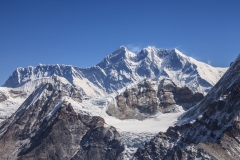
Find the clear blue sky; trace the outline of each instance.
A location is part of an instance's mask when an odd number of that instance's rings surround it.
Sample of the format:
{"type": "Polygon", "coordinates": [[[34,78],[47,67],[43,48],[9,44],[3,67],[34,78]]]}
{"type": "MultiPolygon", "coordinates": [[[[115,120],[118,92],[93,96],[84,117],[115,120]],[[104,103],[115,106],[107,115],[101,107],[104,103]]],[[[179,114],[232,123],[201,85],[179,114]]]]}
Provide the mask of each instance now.
{"type": "Polygon", "coordinates": [[[230,62],[234,60],[240,52],[240,0],[234,0],[229,1],[225,0],[143,0],[54,0],[0,0],[0,84],[3,84],[5,81],[17,67],[26,67],[30,65],[35,66],[40,63],[47,64],[68,64],[80,67],[89,67],[94,65],[101,61],[105,56],[111,53],[120,46],[124,45],[133,49],[139,49],[150,45],[159,48],[164,48],[168,49],[177,48],[185,54],[215,66],[220,66],[224,67],[229,66],[230,62]]]}

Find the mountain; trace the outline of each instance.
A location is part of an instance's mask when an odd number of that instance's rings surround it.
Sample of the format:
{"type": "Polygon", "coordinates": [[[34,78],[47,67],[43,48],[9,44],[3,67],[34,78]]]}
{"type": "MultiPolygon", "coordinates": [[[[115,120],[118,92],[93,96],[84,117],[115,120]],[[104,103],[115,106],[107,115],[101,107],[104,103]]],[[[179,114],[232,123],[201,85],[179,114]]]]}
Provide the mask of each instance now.
{"type": "Polygon", "coordinates": [[[114,127],[106,124],[103,118],[96,116],[90,116],[78,113],[75,112],[67,97],[77,98],[71,93],[75,92],[73,87],[70,92],[63,90],[58,90],[55,86],[50,83],[42,84],[35,90],[32,93],[23,103],[13,115],[1,123],[0,130],[0,142],[1,146],[0,153],[0,159],[52,159],[73,160],[78,159],[82,160],[103,159],[109,160],[121,158],[124,147],[121,142],[121,137],[114,127]]]}
{"type": "Polygon", "coordinates": [[[240,132],[239,120],[240,116],[240,74],[240,54],[228,70],[224,75],[199,104],[184,113],[174,127],[169,127],[166,132],[161,132],[158,134],[146,144],[143,149],[139,148],[135,154],[133,159],[140,159],[144,160],[157,159],[202,159],[233,160],[240,159],[240,140],[239,142],[240,132]]]}
{"type": "Polygon", "coordinates": [[[175,84],[181,87],[187,86],[194,92],[198,91],[198,92],[206,94],[210,89],[220,78],[226,70],[226,68],[220,68],[214,67],[186,56],[176,49],[170,50],[158,49],[154,47],[148,47],[143,49],[137,54],[133,53],[123,46],[122,46],[111,54],[104,58],[102,62],[90,68],[82,68],[66,65],[43,65],[41,64],[36,67],[17,68],[4,84],[3,86],[6,87],[16,88],[21,86],[28,82],[42,78],[54,75],[65,78],[70,83],[76,87],[80,88],[89,96],[102,96],[116,91],[136,81],[141,81],[145,78],[156,79],[171,78],[175,84]]]}
{"type": "Polygon", "coordinates": [[[36,86],[41,83],[42,83],[42,78],[48,78],[52,76],[56,76],[61,77],[64,82],[66,81],[71,84],[77,87],[81,90],[84,90],[86,94],[93,96],[100,95],[104,95],[103,91],[98,88],[82,75],[81,71],[79,71],[79,68],[68,65],[43,65],[41,64],[36,67],[32,67],[32,66],[25,68],[17,68],[8,79],[3,86],[6,87],[15,88],[20,87],[34,80],[36,84],[32,83],[32,84],[28,86],[36,86]]]}
{"type": "Polygon", "coordinates": [[[63,77],[59,77],[55,75],[50,76],[52,77],[46,77],[38,79],[33,80],[26,83],[20,87],[14,88],[0,87],[0,120],[11,116],[18,108],[27,98],[35,89],[44,84],[49,83],[50,83],[60,90],[64,90],[64,92],[67,92],[72,95],[72,98],[77,101],[82,101],[83,98],[85,94],[83,90],[75,87],[64,78],[63,77]]]}
{"type": "MultiPolygon", "coordinates": [[[[43,159],[133,159],[140,159],[158,157],[166,157],[171,159],[172,153],[179,155],[211,157],[208,151],[200,152],[204,149],[195,144],[201,144],[206,142],[215,143],[212,139],[210,141],[209,135],[214,137],[211,128],[217,128],[219,124],[216,125],[214,121],[216,117],[220,119],[224,115],[218,114],[210,119],[211,108],[206,114],[205,121],[189,128],[193,124],[197,123],[196,118],[201,120],[201,115],[205,116],[205,110],[211,102],[225,91],[213,86],[225,72],[227,68],[216,68],[186,56],[176,49],[170,50],[157,49],[153,47],[144,48],[136,55],[122,45],[119,49],[104,58],[102,62],[90,68],[80,68],[68,65],[45,65],[41,64],[35,67],[17,68],[0,89],[0,118],[5,119],[0,126],[0,159],[32,159],[36,158],[43,159]],[[176,123],[177,119],[181,114],[181,119],[176,123]],[[208,96],[203,99],[203,93],[208,96]],[[214,88],[208,93],[212,87],[214,88]]],[[[224,86],[230,83],[225,76],[224,86]]],[[[218,99],[226,99],[225,94],[218,99]]],[[[232,90],[226,89],[226,94],[232,90]]],[[[234,113],[228,113],[227,118],[234,113]]],[[[220,121],[226,123],[229,119],[220,121]]],[[[216,86],[222,86],[218,82],[216,86]]],[[[231,74],[230,78],[235,76],[231,74]]],[[[224,126],[228,128],[229,124],[224,126]]]]}

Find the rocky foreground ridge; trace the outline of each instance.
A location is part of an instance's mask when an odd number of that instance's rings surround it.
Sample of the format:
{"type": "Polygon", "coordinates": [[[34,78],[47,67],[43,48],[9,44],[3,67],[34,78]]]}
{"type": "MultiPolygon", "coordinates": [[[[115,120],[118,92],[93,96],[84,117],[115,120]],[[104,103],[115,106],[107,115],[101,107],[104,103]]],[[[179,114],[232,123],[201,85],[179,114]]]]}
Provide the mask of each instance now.
{"type": "Polygon", "coordinates": [[[152,160],[173,159],[200,159],[233,160],[240,159],[240,127],[239,123],[240,113],[239,115],[240,107],[240,55],[225,74],[216,85],[202,101],[196,106],[185,113],[175,127],[170,127],[165,133],[161,132],[153,138],[150,142],[146,143],[144,149],[138,149],[134,156],[133,160],[147,160],[154,159],[152,160]]]}
{"type": "Polygon", "coordinates": [[[64,96],[71,96],[55,88],[54,85],[48,83],[43,85],[38,88],[30,95],[13,115],[1,123],[0,132],[0,142],[1,146],[0,153],[0,159],[55,159],[68,160],[83,159],[81,160],[106,159],[110,160],[117,159],[121,159],[124,148],[122,144],[120,135],[114,127],[105,124],[104,119],[100,117],[92,117],[87,115],[83,115],[75,112],[72,107],[71,104],[64,100],[64,96]]]}

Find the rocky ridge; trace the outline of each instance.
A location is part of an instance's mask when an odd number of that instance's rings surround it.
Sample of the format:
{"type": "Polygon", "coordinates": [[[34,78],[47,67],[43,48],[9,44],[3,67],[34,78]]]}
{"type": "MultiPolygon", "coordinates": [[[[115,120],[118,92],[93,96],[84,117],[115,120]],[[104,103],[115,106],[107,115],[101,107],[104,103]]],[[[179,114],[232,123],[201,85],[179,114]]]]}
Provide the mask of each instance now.
{"type": "Polygon", "coordinates": [[[147,143],[145,145],[144,149],[138,149],[133,159],[140,159],[145,160],[156,159],[211,159],[226,160],[240,159],[240,151],[239,147],[240,143],[239,139],[240,135],[239,117],[240,105],[240,92],[239,88],[240,84],[239,77],[240,55],[225,74],[216,85],[200,103],[185,113],[181,118],[175,127],[170,127],[165,133],[161,132],[147,143]]]}
{"type": "Polygon", "coordinates": [[[0,92],[2,93],[3,97],[1,102],[0,103],[0,119],[4,119],[12,115],[29,95],[38,87],[47,83],[51,83],[55,88],[62,91],[63,92],[62,94],[68,95],[72,97],[75,101],[81,102],[83,98],[86,94],[82,91],[84,90],[75,87],[71,84],[64,78],[53,75],[54,76],[43,78],[37,79],[26,83],[22,86],[17,88],[12,88],[0,87],[0,92]]]}
{"type": "Polygon", "coordinates": [[[67,102],[64,97],[66,96],[63,91],[57,89],[51,84],[47,83],[47,84],[42,85],[33,92],[12,116],[1,123],[0,132],[0,140],[1,146],[0,155],[1,159],[70,159],[110,159],[120,159],[122,155],[121,154],[124,149],[121,143],[121,139],[119,134],[114,127],[106,125],[103,118],[99,117],[93,117],[81,114],[75,112],[70,103],[67,102]]]}

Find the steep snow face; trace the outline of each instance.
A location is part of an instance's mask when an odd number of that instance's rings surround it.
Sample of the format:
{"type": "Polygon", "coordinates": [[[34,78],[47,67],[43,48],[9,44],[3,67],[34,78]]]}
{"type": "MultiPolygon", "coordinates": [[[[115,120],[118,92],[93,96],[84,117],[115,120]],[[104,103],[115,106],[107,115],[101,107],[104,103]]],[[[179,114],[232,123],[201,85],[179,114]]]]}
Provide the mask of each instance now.
{"type": "Polygon", "coordinates": [[[190,57],[188,57],[176,49],[170,50],[158,49],[154,47],[148,47],[143,49],[137,54],[133,53],[123,46],[120,47],[120,48],[111,54],[104,58],[104,60],[95,66],[88,68],[81,68],[65,65],[40,65],[36,67],[19,68],[15,70],[3,86],[10,87],[18,87],[30,81],[44,77],[49,77],[53,75],[56,75],[60,77],[64,77],[67,81],[77,87],[82,88],[87,95],[92,96],[106,95],[108,93],[112,93],[136,81],[139,81],[145,78],[158,79],[169,78],[180,87],[186,86],[195,92],[207,93],[212,86],[216,83],[226,70],[226,68],[217,68],[196,60],[190,57]]]}
{"type": "Polygon", "coordinates": [[[55,77],[57,76],[62,82],[71,84],[76,87],[84,91],[87,95],[91,96],[95,96],[104,95],[104,91],[100,89],[83,76],[81,72],[78,68],[72,66],[66,65],[45,65],[41,64],[36,67],[32,67],[32,66],[25,68],[17,68],[13,73],[8,79],[3,86],[8,87],[14,88],[24,86],[22,85],[29,84],[27,87],[34,87],[38,85],[36,84],[47,82],[47,81],[52,82],[51,76],[55,77]]]}
{"type": "Polygon", "coordinates": [[[206,109],[209,103],[210,104],[214,99],[215,101],[220,100],[225,100],[231,92],[230,91],[234,89],[237,90],[238,90],[238,86],[240,83],[240,74],[239,70],[240,62],[240,54],[234,62],[233,62],[231,66],[223,76],[209,92],[202,102],[198,104],[195,108],[193,108],[190,110],[184,115],[181,117],[184,119],[190,118],[203,113],[206,109]]]}
{"type": "Polygon", "coordinates": [[[227,68],[216,68],[202,62],[200,62],[190,57],[185,56],[185,55],[176,49],[170,50],[158,49],[154,47],[148,47],[143,49],[136,55],[125,48],[121,47],[121,48],[105,58],[102,62],[96,66],[102,68],[106,74],[106,83],[98,82],[99,78],[95,78],[93,77],[99,73],[97,72],[93,73],[89,78],[93,78],[95,83],[100,84],[101,87],[106,89],[107,92],[112,92],[119,88],[125,85],[145,78],[158,79],[169,78],[173,80],[177,85],[181,87],[185,86],[189,87],[192,91],[196,92],[197,91],[206,94],[209,90],[219,79],[225,72],[227,68]]]}
{"type": "Polygon", "coordinates": [[[72,80],[72,74],[73,76],[72,70],[72,66],[64,65],[44,65],[40,64],[36,67],[34,67],[30,66],[26,68],[17,68],[5,83],[4,86],[9,87],[13,87],[13,88],[21,86],[26,83],[30,81],[44,77],[49,77],[55,74],[61,77],[65,77],[71,84],[72,80]]]}

